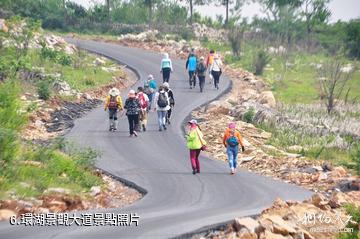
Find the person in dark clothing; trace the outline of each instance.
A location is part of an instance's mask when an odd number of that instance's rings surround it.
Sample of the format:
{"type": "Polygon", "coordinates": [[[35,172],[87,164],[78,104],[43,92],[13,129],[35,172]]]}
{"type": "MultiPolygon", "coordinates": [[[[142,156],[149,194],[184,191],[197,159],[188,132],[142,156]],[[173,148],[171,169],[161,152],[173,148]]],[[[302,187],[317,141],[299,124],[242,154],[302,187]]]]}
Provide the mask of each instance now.
{"type": "Polygon", "coordinates": [[[199,80],[200,92],[203,92],[203,90],[205,83],[206,70],[207,70],[206,66],[204,62],[204,57],[200,57],[200,61],[198,65],[197,64],[196,73],[197,75],[199,80]]]}
{"type": "Polygon", "coordinates": [[[137,137],[137,133],[135,130],[136,125],[140,124],[139,123],[139,115],[141,108],[140,102],[139,101],[136,97],[136,94],[134,90],[130,90],[128,96],[128,97],[126,100],[124,108],[127,110],[126,114],[128,118],[129,124],[130,137],[135,136],[137,137]]]}
{"type": "Polygon", "coordinates": [[[197,57],[196,57],[194,49],[192,49],[191,53],[190,53],[186,62],[186,69],[188,70],[189,78],[190,89],[195,88],[196,84],[196,77],[195,77],[197,62],[197,57]]]}
{"type": "Polygon", "coordinates": [[[165,92],[167,92],[169,99],[170,104],[170,108],[167,112],[166,121],[167,124],[170,124],[170,120],[172,112],[173,109],[175,105],[175,101],[173,92],[169,87],[169,83],[165,82],[163,85],[165,92]]]}

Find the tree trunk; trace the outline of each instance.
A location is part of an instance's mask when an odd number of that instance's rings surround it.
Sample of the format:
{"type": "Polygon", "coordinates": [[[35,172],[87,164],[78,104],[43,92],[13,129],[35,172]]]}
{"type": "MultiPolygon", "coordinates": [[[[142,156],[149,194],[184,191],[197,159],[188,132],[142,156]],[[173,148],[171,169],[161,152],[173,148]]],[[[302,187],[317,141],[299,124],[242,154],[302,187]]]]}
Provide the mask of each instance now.
{"type": "Polygon", "coordinates": [[[229,0],[226,0],[226,12],[225,25],[228,25],[228,21],[229,9],[229,0]]]}
{"type": "Polygon", "coordinates": [[[149,29],[153,28],[152,27],[152,0],[149,0],[149,29]]]}
{"type": "Polygon", "coordinates": [[[107,16],[109,23],[110,21],[110,0],[106,0],[106,4],[107,16]]]}
{"type": "Polygon", "coordinates": [[[190,0],[190,25],[192,25],[193,21],[193,2],[194,1],[190,0]]]}

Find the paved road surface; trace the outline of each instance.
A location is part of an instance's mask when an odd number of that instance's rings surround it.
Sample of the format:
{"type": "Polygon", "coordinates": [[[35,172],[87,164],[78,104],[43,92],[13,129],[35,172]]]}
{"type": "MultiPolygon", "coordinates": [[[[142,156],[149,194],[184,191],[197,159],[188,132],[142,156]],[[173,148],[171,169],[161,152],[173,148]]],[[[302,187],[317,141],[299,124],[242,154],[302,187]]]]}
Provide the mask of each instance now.
{"type": "MultiPolygon", "coordinates": [[[[230,85],[229,79],[222,78],[219,92],[206,83],[205,93],[201,94],[197,90],[188,90],[188,83],[183,61],[173,61],[175,73],[171,76],[170,85],[174,92],[176,100],[176,104],[171,127],[165,132],[159,132],[156,122],[155,113],[151,114],[147,133],[143,133],[137,138],[128,138],[127,122],[125,118],[120,120],[119,132],[111,133],[107,131],[108,124],[106,115],[101,107],[91,112],[85,117],[76,121],[75,125],[68,137],[83,145],[87,145],[100,150],[103,154],[97,166],[115,175],[130,181],[148,191],[143,199],[131,206],[121,209],[95,210],[91,212],[136,213],[140,216],[140,225],[128,227],[36,227],[10,226],[6,223],[0,223],[0,239],[23,238],[87,238],[167,238],[195,230],[207,225],[229,220],[239,216],[252,215],[259,213],[261,209],[271,205],[274,199],[278,197],[285,199],[301,200],[312,194],[302,188],[244,171],[240,172],[234,176],[229,175],[228,165],[205,157],[201,157],[201,174],[194,176],[191,172],[189,158],[181,128],[184,119],[194,108],[215,98],[230,85]]],[[[128,48],[110,44],[87,41],[69,40],[81,47],[111,57],[137,69],[142,80],[150,73],[160,80],[159,65],[162,56],[156,53],[152,53],[139,49],[128,48]]]]}

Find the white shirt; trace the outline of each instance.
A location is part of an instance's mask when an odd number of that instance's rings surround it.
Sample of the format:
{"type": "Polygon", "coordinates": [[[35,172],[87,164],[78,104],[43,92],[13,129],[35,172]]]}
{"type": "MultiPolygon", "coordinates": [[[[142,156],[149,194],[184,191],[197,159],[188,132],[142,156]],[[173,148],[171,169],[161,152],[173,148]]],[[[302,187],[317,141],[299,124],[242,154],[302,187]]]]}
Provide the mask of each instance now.
{"type": "Polygon", "coordinates": [[[160,92],[156,92],[154,99],[155,110],[160,111],[168,111],[170,108],[170,101],[168,95],[168,93],[164,91],[162,91],[159,93],[160,92]],[[168,105],[166,107],[162,108],[158,106],[158,101],[159,95],[160,93],[164,93],[165,93],[166,99],[167,97],[168,105]]]}
{"type": "Polygon", "coordinates": [[[221,60],[222,59],[217,59],[213,61],[213,63],[210,68],[212,71],[220,71],[223,64],[221,60]]]}

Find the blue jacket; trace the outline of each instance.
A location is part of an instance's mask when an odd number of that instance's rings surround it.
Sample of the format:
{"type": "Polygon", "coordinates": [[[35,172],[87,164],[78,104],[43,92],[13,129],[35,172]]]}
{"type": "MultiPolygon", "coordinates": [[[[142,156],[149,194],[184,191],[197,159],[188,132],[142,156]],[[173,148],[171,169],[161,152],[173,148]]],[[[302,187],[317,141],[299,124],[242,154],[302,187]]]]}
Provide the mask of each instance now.
{"type": "Polygon", "coordinates": [[[189,71],[196,71],[197,63],[197,59],[195,55],[190,55],[186,63],[186,67],[188,70],[189,71]]]}

